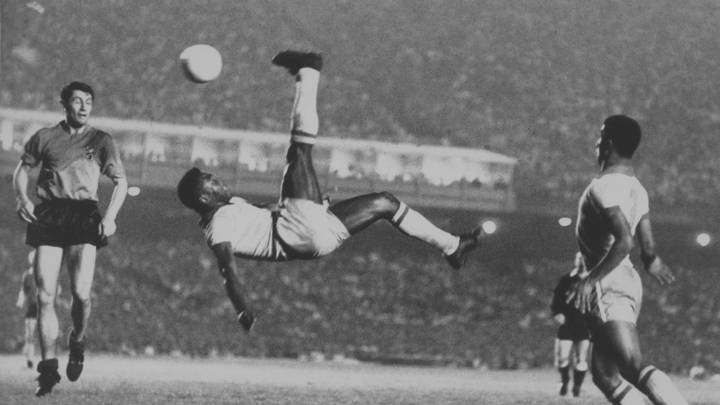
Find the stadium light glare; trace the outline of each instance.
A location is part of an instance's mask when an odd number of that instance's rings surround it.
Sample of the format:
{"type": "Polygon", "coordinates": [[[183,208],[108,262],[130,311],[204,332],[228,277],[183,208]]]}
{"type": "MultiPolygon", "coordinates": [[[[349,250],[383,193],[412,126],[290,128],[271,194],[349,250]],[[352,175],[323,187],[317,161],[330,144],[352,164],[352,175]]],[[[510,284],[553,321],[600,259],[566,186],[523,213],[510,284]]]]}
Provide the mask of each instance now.
{"type": "Polygon", "coordinates": [[[562,227],[567,227],[571,225],[572,223],[572,219],[568,217],[562,217],[558,219],[558,224],[562,227]]]}
{"type": "Polygon", "coordinates": [[[494,234],[497,230],[497,224],[492,220],[486,220],[482,222],[481,226],[484,232],[489,235],[494,234]]]}
{"type": "Polygon", "coordinates": [[[132,186],[128,188],[127,193],[129,196],[134,197],[138,196],[140,194],[141,190],[139,187],[135,186],[132,186]]]}
{"type": "Polygon", "coordinates": [[[712,241],[711,235],[706,232],[701,232],[696,235],[695,242],[701,247],[707,247],[712,241]]]}

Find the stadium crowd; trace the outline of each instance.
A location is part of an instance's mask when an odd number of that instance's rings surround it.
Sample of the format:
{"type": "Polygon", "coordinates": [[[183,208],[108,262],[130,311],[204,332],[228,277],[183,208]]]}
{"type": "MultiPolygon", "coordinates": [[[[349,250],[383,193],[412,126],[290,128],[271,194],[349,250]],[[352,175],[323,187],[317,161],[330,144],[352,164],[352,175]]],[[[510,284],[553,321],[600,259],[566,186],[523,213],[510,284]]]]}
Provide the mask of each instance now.
{"type": "Polygon", "coordinates": [[[83,5],[83,14],[75,14],[69,0],[43,4],[42,13],[17,1],[4,7],[4,51],[0,105],[57,111],[56,89],[79,76],[95,85],[98,95],[95,115],[280,132],[286,130],[286,85],[268,65],[268,58],[278,49],[292,46],[318,49],[328,54],[319,109],[323,133],[335,136],[483,147],[519,158],[515,181],[521,205],[543,200],[570,206],[593,171],[592,146],[602,116],[620,111],[638,117],[649,136],[642,149],[639,173],[657,207],[684,214],[690,210],[713,210],[720,188],[720,165],[712,152],[718,149],[719,128],[716,57],[720,52],[720,30],[712,17],[718,5],[694,0],[679,8],[648,0],[627,3],[569,5],[564,0],[540,5],[535,2],[458,2],[451,5],[430,1],[415,5],[397,0],[370,5],[346,1],[316,0],[299,4],[276,1],[216,2],[190,1],[179,7],[172,1],[145,2],[138,0],[106,1],[83,5]],[[177,55],[186,45],[198,42],[211,43],[222,52],[225,64],[220,81],[201,86],[186,82],[177,68],[177,55]]]}

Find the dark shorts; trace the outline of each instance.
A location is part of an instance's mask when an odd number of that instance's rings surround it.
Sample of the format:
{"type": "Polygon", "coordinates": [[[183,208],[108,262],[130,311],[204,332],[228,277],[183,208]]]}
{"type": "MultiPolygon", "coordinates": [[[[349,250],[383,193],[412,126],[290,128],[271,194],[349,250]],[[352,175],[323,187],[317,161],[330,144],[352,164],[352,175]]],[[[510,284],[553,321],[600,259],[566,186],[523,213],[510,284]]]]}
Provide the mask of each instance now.
{"type": "Polygon", "coordinates": [[[36,319],[37,317],[38,311],[38,307],[34,297],[28,297],[28,299],[33,300],[28,303],[28,304],[26,308],[25,317],[27,319],[36,319]]]}
{"type": "Polygon", "coordinates": [[[107,245],[107,239],[100,236],[99,227],[102,218],[96,201],[90,200],[79,200],[58,199],[45,201],[36,206],[34,211],[37,221],[27,225],[26,243],[31,246],[49,246],[64,247],[82,244],[92,244],[99,248],[107,245]]]}
{"type": "Polygon", "coordinates": [[[581,326],[564,324],[559,327],[557,334],[557,338],[560,340],[570,340],[575,342],[590,339],[590,333],[588,328],[584,325],[581,326]]]}

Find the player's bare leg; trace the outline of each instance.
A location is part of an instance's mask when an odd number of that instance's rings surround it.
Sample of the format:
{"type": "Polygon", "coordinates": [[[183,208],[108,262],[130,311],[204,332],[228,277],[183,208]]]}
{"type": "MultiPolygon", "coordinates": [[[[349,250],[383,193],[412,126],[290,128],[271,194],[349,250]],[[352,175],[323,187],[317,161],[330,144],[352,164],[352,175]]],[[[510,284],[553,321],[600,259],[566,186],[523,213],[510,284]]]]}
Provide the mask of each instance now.
{"type": "MultiPolygon", "coordinates": [[[[611,321],[604,324],[598,329],[594,338],[592,367],[594,380],[600,389],[606,394],[612,387],[613,393],[635,391],[644,393],[654,405],[687,405],[686,401],[678,391],[667,375],[653,366],[648,366],[643,364],[636,327],[632,322],[611,321]],[[631,389],[624,386],[620,387],[624,381],[631,389]],[[629,384],[635,385],[639,391],[629,384]]],[[[636,402],[616,402],[623,404],[633,404],[636,402]]]]}
{"type": "Polygon", "coordinates": [[[61,380],[58,371],[58,361],[56,357],[56,346],[59,330],[58,321],[54,305],[58,282],[58,278],[62,262],[63,254],[62,248],[51,246],[39,246],[37,250],[34,273],[38,292],[38,325],[41,360],[38,364],[37,369],[39,375],[37,379],[38,385],[35,396],[42,396],[50,392],[53,386],[61,380]]]}
{"type": "MultiPolygon", "coordinates": [[[[35,343],[36,333],[37,319],[33,318],[25,318],[25,327],[24,340],[23,353],[26,359],[26,364],[28,368],[33,368],[33,359],[35,355],[35,343]]],[[[26,298],[35,300],[38,297],[30,297],[26,298]]]]}
{"type": "Polygon", "coordinates": [[[71,315],[73,327],[68,336],[69,357],[66,369],[67,378],[71,381],[76,381],[82,372],[84,363],[85,339],[85,334],[91,308],[91,289],[95,270],[96,246],[89,244],[72,245],[66,249],[68,269],[70,274],[72,296],[71,315]]]}
{"type": "Polygon", "coordinates": [[[280,52],[273,60],[273,64],[284,67],[296,78],[294,100],[291,115],[291,141],[286,158],[287,162],[281,188],[281,198],[293,198],[310,200],[318,203],[322,203],[322,196],[312,160],[312,148],[316,140],[319,128],[319,120],[317,112],[317,96],[320,74],[322,66],[322,55],[315,53],[305,53],[293,51],[280,52]]]}
{"type": "Polygon", "coordinates": [[[587,356],[590,342],[587,340],[583,340],[574,342],[573,349],[575,361],[573,375],[573,387],[572,391],[574,397],[579,397],[581,389],[588,367],[587,356]]]}
{"type": "Polygon", "coordinates": [[[573,346],[573,342],[570,340],[564,340],[556,339],[556,356],[557,354],[556,365],[561,378],[561,386],[559,392],[561,396],[567,395],[569,387],[570,377],[570,358],[573,346]]]}
{"type": "Polygon", "coordinates": [[[456,269],[460,268],[464,262],[466,254],[477,247],[482,236],[481,228],[478,228],[470,233],[457,236],[443,230],[435,225],[421,214],[411,208],[388,192],[380,192],[363,195],[338,202],[330,207],[330,211],[337,216],[351,234],[358,233],[373,223],[379,220],[386,220],[403,233],[423,241],[441,250],[452,267],[456,269]]]}

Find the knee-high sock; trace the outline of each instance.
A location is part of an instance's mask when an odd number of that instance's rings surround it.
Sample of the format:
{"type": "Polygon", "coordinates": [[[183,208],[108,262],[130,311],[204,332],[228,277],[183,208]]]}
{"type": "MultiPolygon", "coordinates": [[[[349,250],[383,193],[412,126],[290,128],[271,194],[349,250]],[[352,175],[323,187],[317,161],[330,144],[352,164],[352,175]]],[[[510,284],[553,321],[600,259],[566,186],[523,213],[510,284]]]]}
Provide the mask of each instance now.
{"type": "Polygon", "coordinates": [[[623,380],[620,385],[618,385],[609,397],[610,402],[614,405],[646,405],[642,394],[630,384],[628,382],[623,380]]]}
{"type": "Polygon", "coordinates": [[[451,254],[457,250],[459,245],[459,237],[451,234],[439,228],[418,212],[412,209],[401,201],[399,208],[392,218],[391,223],[395,225],[398,229],[407,234],[438,248],[445,254],[451,254]]]}
{"type": "Polygon", "coordinates": [[[296,142],[309,143],[314,143],[313,135],[317,135],[319,128],[319,120],[317,112],[317,95],[319,82],[320,72],[311,68],[301,68],[297,77],[298,79],[295,86],[295,96],[292,111],[291,124],[292,140],[296,142]],[[302,135],[296,135],[296,132],[302,133],[302,135]]]}
{"type": "Polygon", "coordinates": [[[686,401],[666,374],[653,366],[646,366],[640,373],[638,381],[638,388],[646,394],[653,404],[658,405],[688,405],[686,401]]]}
{"type": "Polygon", "coordinates": [[[570,366],[566,365],[558,368],[561,377],[561,381],[563,385],[567,384],[570,380],[569,367],[570,366]]]}

